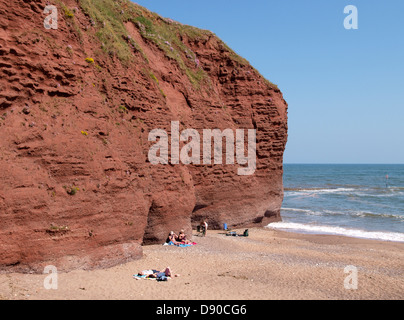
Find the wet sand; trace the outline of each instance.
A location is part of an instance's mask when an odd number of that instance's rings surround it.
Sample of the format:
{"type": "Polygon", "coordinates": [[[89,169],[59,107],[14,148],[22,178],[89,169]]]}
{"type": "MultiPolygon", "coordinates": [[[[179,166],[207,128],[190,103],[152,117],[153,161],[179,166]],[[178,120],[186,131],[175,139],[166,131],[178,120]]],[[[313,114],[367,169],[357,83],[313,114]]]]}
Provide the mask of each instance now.
{"type": "MultiPolygon", "coordinates": [[[[382,299],[395,300],[404,298],[404,243],[358,239],[339,236],[300,234],[262,228],[249,229],[249,237],[230,237],[225,235],[223,231],[209,231],[206,237],[192,237],[197,245],[185,248],[157,245],[144,247],[144,255],[142,259],[108,269],[88,271],[80,270],[58,274],[57,290],[48,290],[44,288],[44,280],[49,275],[33,274],[0,274],[0,299],[25,300],[57,300],[61,299],[74,300],[125,299],[138,300],[238,300],[317,299],[382,299]],[[168,265],[178,277],[173,277],[166,282],[158,282],[154,280],[136,280],[132,276],[143,269],[160,269],[164,270],[168,265]],[[357,289],[346,289],[344,283],[353,286],[355,282],[347,282],[346,278],[355,274],[343,272],[347,266],[354,266],[357,271],[357,289]]],[[[236,230],[241,234],[244,230],[236,230]]]]}

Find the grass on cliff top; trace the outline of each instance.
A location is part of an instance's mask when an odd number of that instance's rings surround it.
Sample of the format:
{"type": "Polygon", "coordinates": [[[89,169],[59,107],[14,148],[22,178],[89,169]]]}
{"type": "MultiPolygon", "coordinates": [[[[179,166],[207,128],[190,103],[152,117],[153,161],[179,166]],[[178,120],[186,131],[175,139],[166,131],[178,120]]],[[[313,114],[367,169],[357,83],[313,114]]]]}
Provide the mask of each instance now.
{"type": "MultiPolygon", "coordinates": [[[[128,65],[133,57],[133,49],[141,51],[140,47],[128,35],[124,23],[131,21],[138,27],[142,37],[155,43],[165,54],[169,58],[175,60],[194,86],[198,87],[201,82],[205,77],[204,72],[199,66],[199,62],[195,54],[179,39],[185,35],[191,39],[195,39],[207,36],[213,34],[209,31],[202,30],[190,26],[186,26],[169,19],[165,19],[154,13],[128,0],[79,0],[79,3],[85,14],[90,17],[93,26],[97,28],[96,35],[100,42],[104,52],[112,56],[116,56],[123,64],[128,65]]],[[[142,51],[146,61],[148,60],[142,51]]]]}
{"type": "Polygon", "coordinates": [[[114,55],[118,57],[120,61],[126,64],[132,59],[132,52],[125,38],[127,34],[127,32],[122,20],[119,15],[121,10],[119,4],[120,1],[102,0],[79,0],[79,4],[85,14],[91,18],[92,25],[96,27],[97,29],[96,35],[100,42],[102,50],[109,55],[114,55]]]}
{"type": "Polygon", "coordinates": [[[167,18],[163,18],[157,14],[150,11],[143,7],[128,0],[79,0],[79,4],[86,15],[90,17],[92,25],[96,28],[96,35],[100,42],[102,50],[111,56],[115,56],[125,65],[129,65],[133,58],[133,50],[141,51],[146,61],[148,61],[146,57],[134,40],[129,37],[126,29],[124,23],[131,21],[138,27],[142,37],[154,43],[164,52],[167,57],[176,61],[181,69],[195,88],[199,88],[201,84],[204,80],[208,80],[207,74],[199,65],[199,61],[196,55],[181,39],[186,38],[191,40],[206,39],[213,36],[218,39],[219,49],[228,51],[230,58],[242,65],[249,65],[248,61],[238,55],[219,39],[210,31],[199,29],[191,26],[185,25],[167,18]]]}

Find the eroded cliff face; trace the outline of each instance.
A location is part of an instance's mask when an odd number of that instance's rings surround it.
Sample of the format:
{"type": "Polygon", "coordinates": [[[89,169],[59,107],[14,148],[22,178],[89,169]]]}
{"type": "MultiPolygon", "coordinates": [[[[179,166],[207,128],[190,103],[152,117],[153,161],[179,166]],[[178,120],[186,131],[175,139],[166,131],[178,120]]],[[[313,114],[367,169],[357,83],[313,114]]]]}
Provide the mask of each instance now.
{"type": "Polygon", "coordinates": [[[287,105],[277,87],[266,80],[244,60],[239,57],[211,32],[189,27],[161,17],[127,1],[94,0],[64,1],[54,0],[58,11],[57,29],[45,29],[44,20],[48,14],[43,11],[50,2],[39,0],[17,0],[10,2],[0,0],[0,270],[33,271],[42,272],[45,265],[54,265],[61,271],[107,267],[141,257],[143,244],[162,243],[170,230],[184,229],[188,234],[204,217],[211,227],[260,225],[279,220],[283,196],[282,173],[283,154],[287,138],[287,105]],[[162,129],[170,133],[172,121],[179,121],[181,129],[257,129],[257,167],[254,175],[242,176],[237,174],[238,165],[151,165],[147,155],[152,144],[147,138],[153,129],[162,129]]]}

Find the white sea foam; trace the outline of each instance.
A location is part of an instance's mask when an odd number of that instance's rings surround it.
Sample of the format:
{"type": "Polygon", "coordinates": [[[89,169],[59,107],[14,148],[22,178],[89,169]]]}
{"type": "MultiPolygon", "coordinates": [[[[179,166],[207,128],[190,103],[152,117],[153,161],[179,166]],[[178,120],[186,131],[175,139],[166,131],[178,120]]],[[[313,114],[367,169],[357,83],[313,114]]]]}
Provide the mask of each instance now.
{"type": "Polygon", "coordinates": [[[373,239],[378,240],[400,242],[404,242],[404,233],[386,232],[368,231],[357,229],[350,229],[339,227],[334,226],[316,225],[303,224],[299,223],[283,222],[279,222],[275,223],[270,223],[267,227],[271,229],[277,229],[281,230],[298,232],[316,234],[326,234],[339,235],[358,238],[373,239]]]}
{"type": "Polygon", "coordinates": [[[365,187],[356,188],[344,187],[339,187],[337,188],[285,188],[285,195],[290,196],[307,196],[314,197],[319,195],[336,194],[355,196],[376,197],[380,198],[389,197],[395,197],[399,196],[404,195],[404,190],[400,187],[379,188],[365,187]]]}
{"type": "Polygon", "coordinates": [[[358,189],[350,188],[345,188],[342,187],[338,188],[285,188],[285,192],[301,192],[320,193],[334,193],[347,192],[351,192],[356,190],[358,189]]]}
{"type": "Polygon", "coordinates": [[[358,210],[333,211],[331,210],[316,211],[307,209],[297,208],[282,207],[281,210],[284,211],[304,213],[306,215],[313,216],[332,215],[339,216],[337,215],[346,216],[356,216],[360,217],[381,218],[386,218],[395,219],[399,221],[404,221],[404,215],[396,214],[385,214],[374,212],[358,210]]]}
{"type": "Polygon", "coordinates": [[[306,209],[294,208],[290,208],[282,207],[281,210],[284,210],[298,212],[306,212],[308,213],[312,210],[306,209]]]}
{"type": "Polygon", "coordinates": [[[353,194],[358,190],[356,190],[352,188],[310,188],[306,189],[305,188],[301,189],[285,189],[285,195],[290,196],[311,197],[316,197],[321,195],[336,194],[353,194]]]}
{"type": "Polygon", "coordinates": [[[307,215],[314,215],[316,216],[321,215],[324,213],[317,211],[315,211],[307,209],[291,208],[286,208],[284,207],[280,209],[284,211],[288,211],[304,213],[307,215]]]}

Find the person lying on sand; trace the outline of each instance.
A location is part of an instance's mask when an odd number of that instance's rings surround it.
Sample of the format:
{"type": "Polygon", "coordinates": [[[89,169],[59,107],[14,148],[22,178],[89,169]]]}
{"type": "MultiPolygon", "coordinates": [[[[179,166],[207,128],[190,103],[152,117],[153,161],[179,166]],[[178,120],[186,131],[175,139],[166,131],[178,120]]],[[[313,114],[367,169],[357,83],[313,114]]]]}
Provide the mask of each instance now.
{"type": "Polygon", "coordinates": [[[164,275],[168,277],[171,277],[171,271],[170,267],[168,267],[162,272],[163,271],[153,270],[144,270],[139,272],[138,275],[141,276],[146,276],[150,278],[157,278],[159,274],[160,276],[164,275]]]}
{"type": "MultiPolygon", "coordinates": [[[[137,277],[142,277],[155,279],[165,281],[163,280],[167,280],[168,277],[172,277],[173,276],[170,267],[165,267],[167,268],[163,271],[153,270],[144,270],[139,272],[136,276],[137,277]]],[[[174,277],[179,277],[179,274],[175,274],[174,277]]]]}

